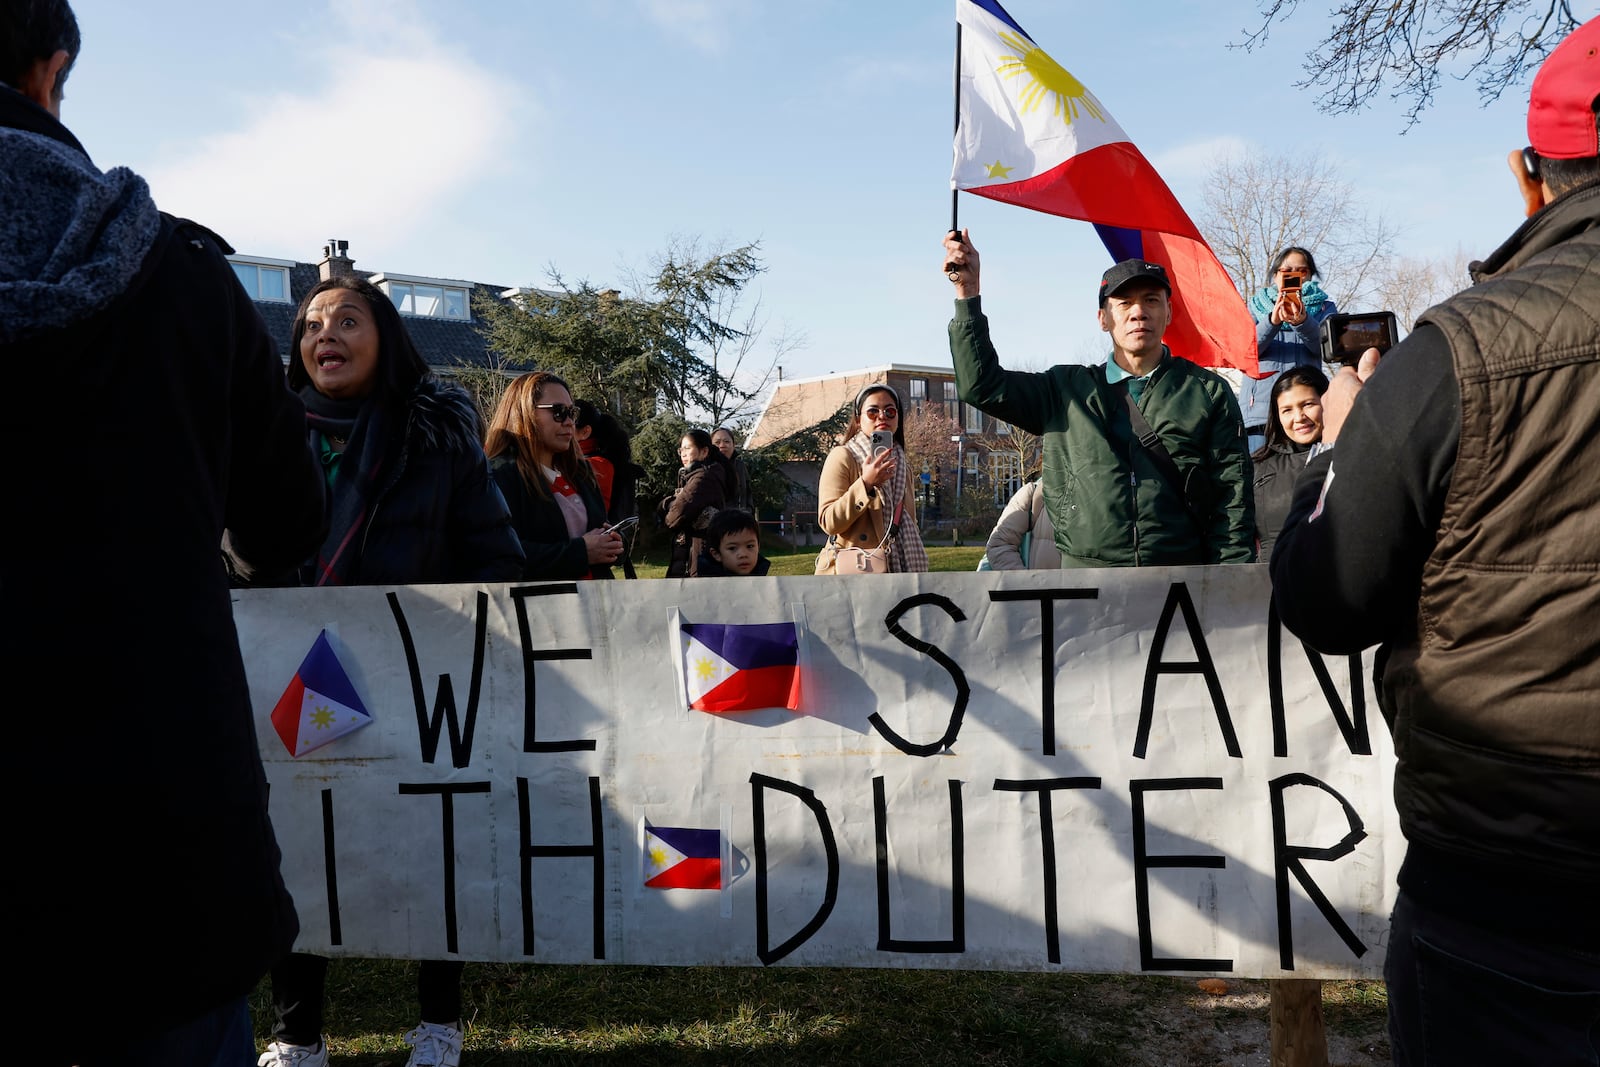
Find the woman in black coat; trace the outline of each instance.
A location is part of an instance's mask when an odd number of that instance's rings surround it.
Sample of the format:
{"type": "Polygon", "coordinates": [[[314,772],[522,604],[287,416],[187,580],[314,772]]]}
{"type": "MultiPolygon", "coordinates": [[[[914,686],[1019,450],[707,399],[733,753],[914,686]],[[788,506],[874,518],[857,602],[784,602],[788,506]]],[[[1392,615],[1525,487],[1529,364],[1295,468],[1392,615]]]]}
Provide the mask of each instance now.
{"type": "Polygon", "coordinates": [[[622,552],[622,538],[607,526],[606,511],[596,479],[576,440],[576,409],[565,381],[549,372],[533,372],[513,380],[503,394],[492,417],[485,445],[494,479],[507,500],[526,560],[521,577],[528,580],[612,578],[610,566],[622,552]]]}
{"type": "Polygon", "coordinates": [[[1297,476],[1307,463],[1309,448],[1321,438],[1323,428],[1321,398],[1328,385],[1327,377],[1315,366],[1297,366],[1281,373],[1271,388],[1265,444],[1253,454],[1255,506],[1259,561],[1266,563],[1291,505],[1297,476]]]}
{"type": "Polygon", "coordinates": [[[704,548],[701,536],[712,514],[726,504],[728,484],[727,470],[720,453],[716,453],[709,434],[702,429],[691,429],[684,434],[680,442],[679,454],[682,467],[679,472],[677,491],[662,500],[658,510],[663,524],[673,535],[672,550],[666,577],[698,577],[698,560],[704,548]]]}
{"type": "MultiPolygon", "coordinates": [[[[320,281],[302,300],[292,328],[288,385],[304,400],[311,450],[320,457],[331,496],[331,530],[314,559],[301,568],[301,584],[316,586],[507,582],[521,577],[523,555],[504,500],[493,480],[480,442],[481,419],[466,392],[431,375],[388,295],[364,279],[342,277],[320,281]]],[[[263,1066],[315,1062],[326,1054],[322,1034],[326,957],[292,952],[272,969],[272,995],[276,1019],[263,1066]]],[[[459,1054],[463,1039],[460,1004],[461,961],[424,960],[417,975],[421,1024],[406,1035],[415,1062],[438,1063],[459,1054]]]]}

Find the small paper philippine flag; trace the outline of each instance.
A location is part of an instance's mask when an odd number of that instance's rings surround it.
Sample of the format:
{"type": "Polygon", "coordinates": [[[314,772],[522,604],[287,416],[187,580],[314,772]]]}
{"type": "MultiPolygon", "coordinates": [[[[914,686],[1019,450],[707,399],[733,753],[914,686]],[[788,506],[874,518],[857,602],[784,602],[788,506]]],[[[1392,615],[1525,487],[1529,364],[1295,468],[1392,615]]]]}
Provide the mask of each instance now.
{"type": "Polygon", "coordinates": [[[768,708],[797,709],[799,705],[800,675],[798,663],[798,630],[793,622],[765,624],[682,624],[684,670],[689,708],[711,712],[747,711],[768,708]]]}
{"type": "Polygon", "coordinates": [[[292,756],[299,757],[372,722],[372,717],[365,707],[328,641],[327,632],[322,630],[271,714],[272,724],[292,756]]]}
{"type": "Polygon", "coordinates": [[[646,821],[644,831],[643,881],[646,887],[666,889],[722,889],[722,836],[720,830],[653,826],[646,821]]]}

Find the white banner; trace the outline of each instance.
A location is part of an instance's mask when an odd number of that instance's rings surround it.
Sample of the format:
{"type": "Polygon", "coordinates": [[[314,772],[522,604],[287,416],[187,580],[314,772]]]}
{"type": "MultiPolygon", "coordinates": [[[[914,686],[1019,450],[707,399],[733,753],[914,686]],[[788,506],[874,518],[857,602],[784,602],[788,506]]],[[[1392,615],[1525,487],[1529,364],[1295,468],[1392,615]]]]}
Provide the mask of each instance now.
{"type": "Polygon", "coordinates": [[[1370,690],[1370,663],[1313,655],[1271,619],[1265,566],[1114,570],[246,591],[235,599],[285,874],[301,916],[301,950],[359,956],[579,963],[868,966],[1377,978],[1402,844],[1390,796],[1393,754],[1370,690]],[[689,710],[689,699],[728,677],[714,695],[783,693],[798,670],[799,707],[717,713],[689,710]],[[777,624],[760,632],[795,635],[787,653],[712,625],[777,624]],[[349,688],[307,658],[323,631],[349,688]],[[342,714],[351,732],[317,743],[342,714]],[[287,689],[281,732],[271,716],[287,689]]]}

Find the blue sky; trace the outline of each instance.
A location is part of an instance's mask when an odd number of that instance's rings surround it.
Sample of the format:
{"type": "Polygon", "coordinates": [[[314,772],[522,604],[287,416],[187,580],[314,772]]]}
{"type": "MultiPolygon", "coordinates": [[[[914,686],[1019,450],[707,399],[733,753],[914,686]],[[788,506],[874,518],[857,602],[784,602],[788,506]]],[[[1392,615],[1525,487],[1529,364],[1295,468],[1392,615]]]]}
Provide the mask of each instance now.
{"type": "MultiPolygon", "coordinates": [[[[642,0],[306,3],[238,4],[202,0],[75,0],[85,48],[68,85],[62,116],[101,166],[128,165],[148,178],[163,209],[207,223],[245,254],[313,261],[328,238],[347,239],[358,268],[513,285],[542,285],[552,263],[569,279],[617,286],[676,236],[735,244],[759,239],[769,270],[754,287],[769,338],[787,329],[806,341],[782,360],[787,378],[890,362],[948,365],[949,285],[939,272],[941,235],[949,225],[954,21],[952,0],[642,0]]],[[[1312,92],[1292,87],[1323,23],[1310,3],[1254,53],[1229,48],[1257,18],[1255,3],[1165,0],[1138,6],[1013,0],[1006,7],[1036,42],[1093,91],[1195,216],[1203,178],[1218,152],[1245,147],[1334,158],[1368,209],[1404,226],[1400,252],[1414,256],[1485,255],[1521,220],[1503,155],[1525,142],[1525,83],[1485,109],[1472,84],[1445,79],[1436,105],[1407,133],[1401,106],[1384,100],[1356,117],[1319,115],[1312,92]]],[[[984,258],[984,292],[1002,359],[1020,367],[1097,358],[1102,349],[1090,295],[1109,259],[1090,226],[962,195],[959,214],[984,258]]]]}

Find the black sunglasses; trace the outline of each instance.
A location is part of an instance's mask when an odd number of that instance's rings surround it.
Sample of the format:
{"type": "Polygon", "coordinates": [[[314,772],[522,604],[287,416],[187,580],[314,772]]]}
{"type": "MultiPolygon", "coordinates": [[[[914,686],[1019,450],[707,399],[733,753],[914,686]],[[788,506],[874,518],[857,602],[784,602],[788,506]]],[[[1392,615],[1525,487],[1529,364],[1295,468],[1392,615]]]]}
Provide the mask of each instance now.
{"type": "Polygon", "coordinates": [[[535,409],[549,410],[554,421],[558,423],[564,423],[576,417],[578,410],[575,405],[561,404],[535,404],[535,409]]]}

